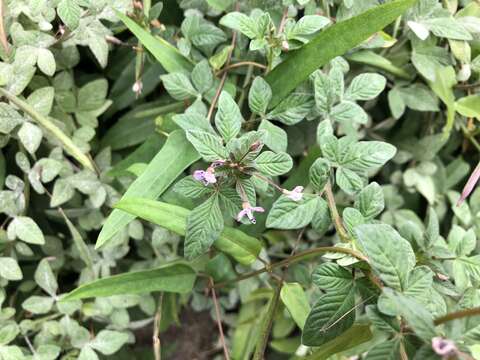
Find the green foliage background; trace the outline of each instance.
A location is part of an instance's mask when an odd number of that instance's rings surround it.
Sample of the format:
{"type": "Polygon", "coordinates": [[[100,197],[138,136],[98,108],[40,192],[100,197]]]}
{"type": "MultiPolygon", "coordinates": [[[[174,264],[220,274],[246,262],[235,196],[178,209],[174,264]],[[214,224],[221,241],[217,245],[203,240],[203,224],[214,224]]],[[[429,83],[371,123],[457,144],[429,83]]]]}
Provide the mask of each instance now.
{"type": "Polygon", "coordinates": [[[0,0],[0,7],[0,359],[160,359],[210,358],[257,359],[415,359],[480,358],[480,260],[476,238],[480,235],[480,189],[459,203],[462,190],[478,161],[479,143],[480,3],[472,0],[280,0],[184,0],[159,2],[120,0],[0,0]],[[454,348],[442,355],[438,340],[454,348]]]}

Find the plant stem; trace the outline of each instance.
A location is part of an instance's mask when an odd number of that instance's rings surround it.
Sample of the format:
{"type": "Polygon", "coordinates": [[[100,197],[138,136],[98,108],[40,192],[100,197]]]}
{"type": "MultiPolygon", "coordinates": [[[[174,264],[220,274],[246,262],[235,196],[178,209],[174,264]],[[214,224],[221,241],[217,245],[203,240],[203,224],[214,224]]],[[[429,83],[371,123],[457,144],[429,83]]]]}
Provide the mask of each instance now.
{"type": "Polygon", "coordinates": [[[66,134],[49,119],[39,113],[29,104],[3,88],[0,88],[0,95],[5,97],[47,130],[53,134],[63,145],[64,149],[71,155],[77,159],[83,166],[95,172],[95,166],[89,157],[84,154],[66,134]]]}
{"type": "Polygon", "coordinates": [[[461,126],[462,131],[467,138],[474,146],[479,152],[480,150],[480,145],[471,133],[464,124],[459,125],[461,126]]]}
{"type": "MultiPolygon", "coordinates": [[[[214,97],[211,103],[207,116],[207,119],[209,122],[213,114],[213,112],[217,102],[225,83],[227,77],[228,71],[225,71],[220,81],[220,83],[217,89],[214,97]]],[[[228,67],[230,63],[233,51],[235,47],[236,40],[237,34],[236,32],[233,32],[232,40],[231,43],[232,47],[228,54],[226,65],[228,67]]]]}
{"type": "Polygon", "coordinates": [[[159,295],[157,311],[154,318],[153,331],[153,345],[155,360],[161,360],[161,342],[159,336],[160,327],[161,323],[162,305],[163,301],[163,292],[159,295]]]}
{"type": "Polygon", "coordinates": [[[213,286],[216,288],[220,288],[236,282],[250,278],[261,274],[266,272],[270,272],[272,269],[280,267],[288,266],[319,254],[329,252],[335,252],[347,254],[352,256],[360,260],[365,261],[369,261],[363,254],[351,249],[331,246],[329,247],[321,247],[315,248],[298,253],[285,259],[255,271],[244,274],[234,279],[223,282],[218,283],[213,286]]]}
{"type": "Polygon", "coordinates": [[[4,18],[5,16],[5,9],[4,7],[5,5],[3,0],[0,0],[0,43],[1,43],[6,55],[8,56],[10,51],[6,33],[5,30],[4,18]]]}
{"type": "Polygon", "coordinates": [[[217,75],[219,75],[231,69],[240,67],[245,66],[250,66],[257,67],[262,69],[266,69],[267,67],[264,65],[263,64],[251,61],[241,61],[243,62],[239,62],[225,66],[225,67],[217,72],[217,75]]]}
{"type": "Polygon", "coordinates": [[[343,225],[342,220],[337,210],[335,200],[330,181],[329,180],[325,186],[325,192],[328,204],[334,224],[336,230],[339,235],[342,242],[349,242],[349,237],[343,225]]]}
{"type": "Polygon", "coordinates": [[[220,309],[215,291],[214,281],[213,281],[212,277],[209,277],[209,281],[210,289],[212,293],[212,297],[214,304],[216,315],[217,324],[220,336],[220,340],[223,348],[224,355],[226,360],[230,360],[229,354],[224,335],[221,319],[220,309]]]}
{"type": "Polygon", "coordinates": [[[272,326],[277,307],[279,303],[281,290],[283,286],[283,277],[278,283],[273,296],[269,303],[268,307],[267,312],[262,323],[262,327],[260,332],[260,336],[257,342],[255,352],[253,356],[253,360],[264,360],[264,354],[266,349],[272,326]]]}
{"type": "Polygon", "coordinates": [[[436,326],[453,320],[472,316],[476,316],[480,315],[480,307],[475,307],[477,308],[471,308],[454,312],[446,314],[446,315],[439,317],[434,320],[434,323],[436,326]]]}

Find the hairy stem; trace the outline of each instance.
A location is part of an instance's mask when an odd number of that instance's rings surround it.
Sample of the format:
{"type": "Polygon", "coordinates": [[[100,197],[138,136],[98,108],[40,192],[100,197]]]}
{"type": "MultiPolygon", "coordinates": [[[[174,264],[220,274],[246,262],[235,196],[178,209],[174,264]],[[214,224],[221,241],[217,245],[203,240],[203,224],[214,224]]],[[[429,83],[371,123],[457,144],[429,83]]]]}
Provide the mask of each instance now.
{"type": "Polygon", "coordinates": [[[342,220],[338,212],[336,205],[335,200],[330,181],[329,180],[325,186],[325,192],[328,204],[334,224],[336,230],[340,237],[343,242],[349,242],[349,237],[343,225],[342,220]]]}
{"type": "Polygon", "coordinates": [[[454,312],[446,314],[446,315],[439,317],[434,320],[434,325],[439,325],[453,320],[472,316],[476,316],[480,315],[480,307],[475,307],[477,308],[471,308],[454,312]]]}
{"type": "Polygon", "coordinates": [[[271,272],[271,270],[275,268],[287,266],[315,256],[322,253],[330,252],[334,252],[347,254],[352,256],[360,260],[365,261],[369,261],[363,254],[351,249],[331,246],[329,247],[320,247],[307,250],[294,255],[287,258],[278,262],[272,264],[261,269],[248,273],[242,275],[232,280],[217,283],[214,287],[218,288],[226,286],[232,283],[238,282],[261,274],[267,272],[271,272]]]}
{"type": "Polygon", "coordinates": [[[157,311],[154,318],[153,331],[153,345],[155,360],[161,360],[161,343],[159,335],[161,320],[162,309],[163,297],[163,292],[159,295],[157,311]]]}
{"type": "Polygon", "coordinates": [[[220,340],[223,348],[224,356],[226,360],[230,360],[229,353],[226,343],[222,325],[221,318],[220,309],[215,291],[213,278],[209,277],[209,283],[212,294],[212,297],[214,304],[216,315],[217,324],[220,336],[220,340]]]}
{"type": "Polygon", "coordinates": [[[262,69],[266,69],[267,68],[266,65],[261,64],[261,63],[250,61],[241,61],[243,62],[239,62],[225,66],[225,67],[217,72],[217,75],[219,75],[231,69],[240,67],[245,66],[250,66],[257,67],[262,69]]]}
{"type": "Polygon", "coordinates": [[[283,286],[283,277],[278,283],[273,296],[268,305],[267,313],[266,313],[262,323],[262,327],[260,331],[260,336],[257,342],[255,352],[253,356],[253,360],[263,360],[265,351],[267,346],[275,314],[279,303],[281,290],[283,286]]]}
{"type": "Polygon", "coordinates": [[[5,24],[4,20],[5,16],[5,9],[4,7],[5,5],[3,0],[0,0],[0,42],[5,52],[8,56],[10,51],[6,33],[5,30],[5,24]]]}

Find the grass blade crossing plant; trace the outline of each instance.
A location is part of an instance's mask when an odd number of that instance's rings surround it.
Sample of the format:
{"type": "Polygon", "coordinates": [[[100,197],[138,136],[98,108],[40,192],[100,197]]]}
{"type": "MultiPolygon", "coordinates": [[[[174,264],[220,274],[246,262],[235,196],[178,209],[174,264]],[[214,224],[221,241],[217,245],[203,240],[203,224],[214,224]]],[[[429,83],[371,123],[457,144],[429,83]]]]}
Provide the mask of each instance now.
{"type": "MultiPolygon", "coordinates": [[[[184,170],[199,158],[197,153],[186,139],[182,131],[174,131],[169,136],[166,143],[149,164],[145,170],[130,186],[125,193],[122,198],[133,197],[141,197],[154,199],[161,195],[184,170]]],[[[96,248],[104,246],[111,238],[136,217],[120,210],[115,209],[109,216],[104,224],[97,240],[96,248]]]]}
{"type": "Polygon", "coordinates": [[[273,96],[269,106],[272,107],[276,105],[300,84],[307,79],[309,75],[335,57],[342,55],[388,25],[401,15],[417,1],[415,0],[394,0],[394,1],[378,6],[350,19],[336,23],[322,32],[300,49],[289,54],[286,59],[267,75],[266,79],[272,88],[273,96]]]}
{"type": "Polygon", "coordinates": [[[0,94],[6,98],[18,107],[44,128],[49,131],[52,135],[60,141],[66,152],[72,156],[81,164],[86,168],[92,171],[95,171],[95,167],[91,159],[81,151],[69,137],[51,121],[47,117],[40,114],[31,106],[26,102],[2,88],[0,88],[0,94]]]}

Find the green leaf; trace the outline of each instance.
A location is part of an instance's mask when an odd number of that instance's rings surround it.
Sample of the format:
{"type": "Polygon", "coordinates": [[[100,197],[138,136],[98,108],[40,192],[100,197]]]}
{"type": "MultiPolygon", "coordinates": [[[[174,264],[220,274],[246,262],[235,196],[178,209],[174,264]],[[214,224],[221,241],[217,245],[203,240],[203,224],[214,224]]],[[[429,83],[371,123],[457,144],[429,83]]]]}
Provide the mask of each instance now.
{"type": "Polygon", "coordinates": [[[22,144],[29,153],[33,155],[36,151],[40,145],[43,135],[42,130],[38,126],[33,124],[29,122],[24,122],[18,132],[18,136],[22,144]]]}
{"type": "Polygon", "coordinates": [[[91,254],[89,249],[79,232],[74,225],[68,218],[62,210],[60,212],[64,219],[68,227],[74,243],[78,251],[80,257],[89,269],[93,272],[93,262],[91,254]]]}
{"type": "Polygon", "coordinates": [[[371,350],[369,350],[365,359],[366,360],[395,360],[400,359],[400,340],[394,339],[379,344],[374,346],[371,350]]]}
{"type": "MultiPolygon", "coordinates": [[[[50,113],[53,105],[54,97],[54,87],[43,87],[38,89],[37,89],[29,95],[27,99],[27,103],[32,107],[34,111],[41,115],[46,116],[50,113]]],[[[23,110],[28,113],[27,109],[21,109],[23,110]]]]}
{"type": "Polygon", "coordinates": [[[395,65],[388,59],[372,51],[368,50],[358,51],[348,55],[346,58],[351,61],[375,67],[390,73],[402,79],[410,80],[412,76],[406,71],[402,68],[395,65]]]}
{"type": "Polygon", "coordinates": [[[167,74],[160,76],[160,77],[166,90],[174,99],[179,100],[186,100],[197,96],[197,92],[190,81],[188,77],[184,73],[178,72],[167,74]]]}
{"type": "Polygon", "coordinates": [[[284,283],[281,290],[280,295],[281,299],[285,306],[288,310],[295,322],[300,329],[303,329],[305,322],[310,311],[310,305],[307,296],[302,287],[299,283],[284,283]]]}
{"type": "Polygon", "coordinates": [[[306,226],[312,219],[318,202],[318,198],[316,195],[304,194],[300,201],[295,201],[285,196],[282,196],[274,203],[272,208],[267,217],[266,226],[270,228],[285,229],[297,229],[306,226]]]}
{"type": "MultiPolygon", "coordinates": [[[[130,186],[121,198],[131,197],[158,198],[185,169],[199,158],[196,152],[186,139],[183,131],[175,131],[170,134],[166,143],[158,153],[152,160],[141,176],[136,179],[130,186]]],[[[103,226],[97,240],[96,248],[103,246],[117,233],[136,217],[116,209],[109,216],[103,226]]]]}
{"type": "Polygon", "coordinates": [[[260,77],[256,77],[251,85],[248,97],[249,106],[252,112],[259,114],[265,114],[269,103],[272,97],[272,91],[268,83],[264,79],[260,77]]]}
{"type": "Polygon", "coordinates": [[[35,272],[34,277],[35,282],[46,292],[54,298],[58,289],[58,284],[55,276],[53,272],[47,259],[42,259],[39,264],[35,272]]]}
{"type": "Polygon", "coordinates": [[[302,36],[311,34],[321,29],[332,22],[326,17],[318,15],[306,15],[301,18],[289,31],[286,31],[287,37],[289,39],[296,39],[301,41],[305,38],[302,36]]]}
{"type": "Polygon", "coordinates": [[[384,89],[386,85],[386,78],[381,75],[373,73],[365,73],[359,75],[354,78],[348,87],[345,93],[345,97],[346,99],[355,101],[360,100],[370,100],[378,96],[384,89]]]}
{"type": "Polygon", "coordinates": [[[344,21],[337,22],[313,38],[309,43],[298,50],[288,54],[285,61],[278,65],[267,75],[266,80],[270,85],[274,95],[269,107],[275,106],[302,82],[306,80],[311,73],[335,57],[343,54],[392,22],[406,10],[414,4],[416,0],[395,0],[383,5],[377,6],[359,15],[344,21]]]}
{"type": "Polygon", "coordinates": [[[101,330],[89,345],[94,349],[105,355],[111,355],[118,351],[129,339],[129,334],[117,331],[105,330],[101,330]]]}
{"type": "Polygon", "coordinates": [[[222,25],[241,32],[243,34],[249,38],[252,39],[259,35],[255,21],[248,16],[242,13],[238,12],[230,12],[221,18],[219,22],[222,25]]]}
{"type": "Polygon", "coordinates": [[[354,144],[349,149],[348,153],[344,155],[341,164],[344,167],[354,171],[366,171],[381,167],[396,154],[396,147],[386,142],[376,141],[361,141],[354,144]]]}
{"type": "Polygon", "coordinates": [[[469,117],[474,117],[480,120],[480,95],[470,95],[459,99],[455,104],[455,108],[457,112],[464,116],[469,117]]]}
{"type": "Polygon", "coordinates": [[[435,68],[435,81],[429,81],[429,86],[433,91],[442,101],[446,105],[447,109],[447,122],[443,130],[444,136],[447,137],[453,127],[455,118],[455,97],[453,91],[453,86],[457,83],[454,69],[450,66],[446,67],[439,67],[435,68]]]}
{"type": "Polygon", "coordinates": [[[52,76],[55,74],[56,68],[56,62],[53,54],[50,50],[46,49],[38,49],[37,52],[37,64],[39,68],[44,74],[48,76],[52,76]]]}
{"type": "Polygon", "coordinates": [[[212,189],[206,186],[200,181],[194,179],[193,176],[187,176],[177,182],[174,186],[174,191],[187,197],[193,198],[197,198],[211,193],[212,189]]]}
{"type": "Polygon", "coordinates": [[[355,320],[355,287],[352,286],[347,289],[340,291],[332,291],[320,297],[307,318],[302,335],[302,344],[309,346],[320,346],[337,337],[349,329],[353,324],[355,320]]]}
{"type": "Polygon", "coordinates": [[[260,124],[257,130],[265,130],[264,142],[267,147],[276,152],[286,152],[288,143],[287,134],[283,129],[275,125],[268,120],[264,119],[260,124]]]}
{"type": "Polygon", "coordinates": [[[42,232],[38,225],[31,218],[23,216],[16,216],[8,226],[8,232],[12,231],[19,239],[25,242],[32,244],[43,245],[45,242],[45,240],[42,232]]]}
{"type": "Polygon", "coordinates": [[[243,120],[240,110],[238,106],[235,101],[229,93],[223,90],[219,97],[218,104],[218,109],[215,118],[215,125],[217,129],[224,139],[226,143],[227,142],[234,138],[239,134],[243,120]]]}
{"type": "Polygon", "coordinates": [[[194,68],[191,74],[191,78],[194,85],[197,90],[201,93],[203,93],[210,89],[213,84],[213,76],[211,71],[209,65],[208,61],[206,59],[199,62],[194,68]]]}
{"type": "Polygon", "coordinates": [[[424,239],[425,237],[425,248],[428,248],[434,245],[440,235],[439,222],[436,212],[433,207],[429,207],[427,212],[426,225],[426,229],[424,239]]]}
{"type": "Polygon", "coordinates": [[[227,152],[220,137],[216,135],[208,133],[204,131],[198,130],[190,130],[186,132],[187,138],[197,151],[204,160],[212,162],[218,160],[227,158],[227,152]]]}
{"type": "Polygon", "coordinates": [[[316,348],[313,354],[304,358],[306,360],[322,360],[330,358],[331,356],[348,350],[356,347],[371,340],[373,336],[369,325],[364,325],[358,324],[353,326],[345,332],[334,339],[316,348]]]}
{"type": "Polygon", "coordinates": [[[77,99],[78,105],[79,110],[86,111],[92,111],[97,110],[103,106],[106,100],[108,91],[108,81],[102,78],[92,81],[91,81],[81,87],[78,91],[77,99]]]}
{"type": "Polygon", "coordinates": [[[373,270],[387,286],[400,290],[406,288],[408,275],[415,265],[416,259],[412,248],[409,242],[400,236],[391,226],[384,224],[364,224],[356,227],[355,230],[358,240],[363,250],[368,258],[373,270]]]}
{"type": "Polygon", "coordinates": [[[275,176],[281,175],[287,173],[291,169],[293,165],[293,161],[291,157],[286,153],[276,153],[269,151],[264,151],[257,157],[255,161],[255,165],[259,171],[266,175],[275,176]]]}
{"type": "Polygon", "coordinates": [[[335,177],[336,175],[336,182],[339,187],[345,192],[350,195],[352,195],[356,193],[362,189],[364,185],[365,180],[355,172],[349,169],[343,167],[339,167],[336,172],[335,177]]]}
{"type": "Polygon", "coordinates": [[[287,125],[293,125],[299,122],[305,118],[311,110],[311,108],[313,101],[311,95],[303,93],[297,93],[293,92],[283,100],[271,111],[266,115],[266,119],[276,120],[281,122],[287,125]]]}
{"type": "Polygon", "coordinates": [[[76,0],[61,0],[57,7],[57,12],[60,18],[64,23],[71,30],[75,30],[78,26],[81,14],[81,9],[76,0]]]}
{"type": "Polygon", "coordinates": [[[318,266],[312,274],[312,279],[313,283],[321,289],[327,291],[342,291],[347,289],[353,286],[353,277],[351,272],[346,269],[335,263],[325,263],[318,266]]]}
{"type": "Polygon", "coordinates": [[[35,296],[35,295],[26,299],[22,304],[22,308],[34,314],[45,314],[51,311],[53,305],[55,300],[51,297],[43,296],[35,296]]]}
{"type": "Polygon", "coordinates": [[[115,295],[136,294],[143,294],[156,291],[179,293],[187,293],[192,290],[196,277],[195,271],[191,267],[184,264],[171,264],[156,269],[130,272],[103,278],[87,284],[82,285],[69,293],[61,299],[61,302],[93,297],[106,297],[115,295]]]}
{"type": "Polygon", "coordinates": [[[432,315],[424,306],[412,299],[400,293],[393,291],[392,289],[384,288],[383,291],[386,296],[395,304],[400,313],[405,319],[409,326],[411,326],[417,335],[425,341],[430,342],[432,338],[436,336],[436,333],[432,315]]]}
{"type": "Polygon", "coordinates": [[[116,10],[115,14],[139,40],[152,54],[168,73],[177,72],[190,73],[193,69],[193,65],[188,58],[184,57],[177,49],[162,38],[153,36],[134,21],[125,15],[117,11],[116,10]]]}
{"type": "Polygon", "coordinates": [[[223,65],[224,65],[228,58],[228,55],[233,48],[231,45],[230,46],[226,46],[211,57],[210,56],[209,62],[213,69],[217,70],[221,69],[223,65]]]}
{"type": "Polygon", "coordinates": [[[344,100],[339,103],[332,108],[329,114],[331,118],[331,120],[341,122],[345,124],[366,124],[368,120],[368,115],[362,107],[352,101],[344,100]]]}
{"type": "Polygon", "coordinates": [[[323,158],[318,158],[313,164],[310,169],[309,174],[310,183],[311,183],[315,191],[319,192],[323,191],[325,186],[329,179],[330,175],[330,165],[329,161],[323,158]]]}
{"type": "Polygon", "coordinates": [[[187,217],[184,251],[186,259],[193,259],[205,253],[215,241],[219,238],[224,226],[224,222],[222,213],[219,204],[218,196],[213,195],[200,205],[193,209],[187,217]]]}
{"type": "MultiPolygon", "coordinates": [[[[181,235],[185,235],[186,223],[190,211],[181,207],[148,199],[136,198],[126,198],[117,203],[116,207],[167,229],[181,235]]],[[[230,255],[239,262],[246,265],[250,264],[255,261],[261,249],[261,243],[256,239],[249,236],[237,229],[225,227],[219,238],[214,244],[216,248],[230,255]]]]}
{"type": "Polygon", "coordinates": [[[17,281],[22,279],[23,278],[23,274],[19,266],[17,261],[13,258],[7,257],[0,257],[0,277],[4,278],[11,281],[17,281]]]}
{"type": "Polygon", "coordinates": [[[355,200],[355,206],[361,213],[366,219],[372,219],[383,211],[385,204],[383,191],[379,184],[375,182],[372,182],[360,192],[355,200]]]}
{"type": "MultiPolygon", "coordinates": [[[[1,329],[0,330],[0,347],[3,347],[2,348],[7,344],[14,340],[18,334],[19,334],[20,330],[19,326],[15,323],[11,323],[7,324],[3,324],[1,329]]],[[[8,359],[2,355],[2,359],[8,359]]]]}
{"type": "Polygon", "coordinates": [[[62,143],[64,149],[84,166],[94,172],[94,166],[89,157],[85,155],[63,131],[59,128],[48,118],[44,116],[28,103],[24,101],[2,88],[0,88],[0,94],[5,97],[30,116],[34,120],[47,130],[62,143]]]}

